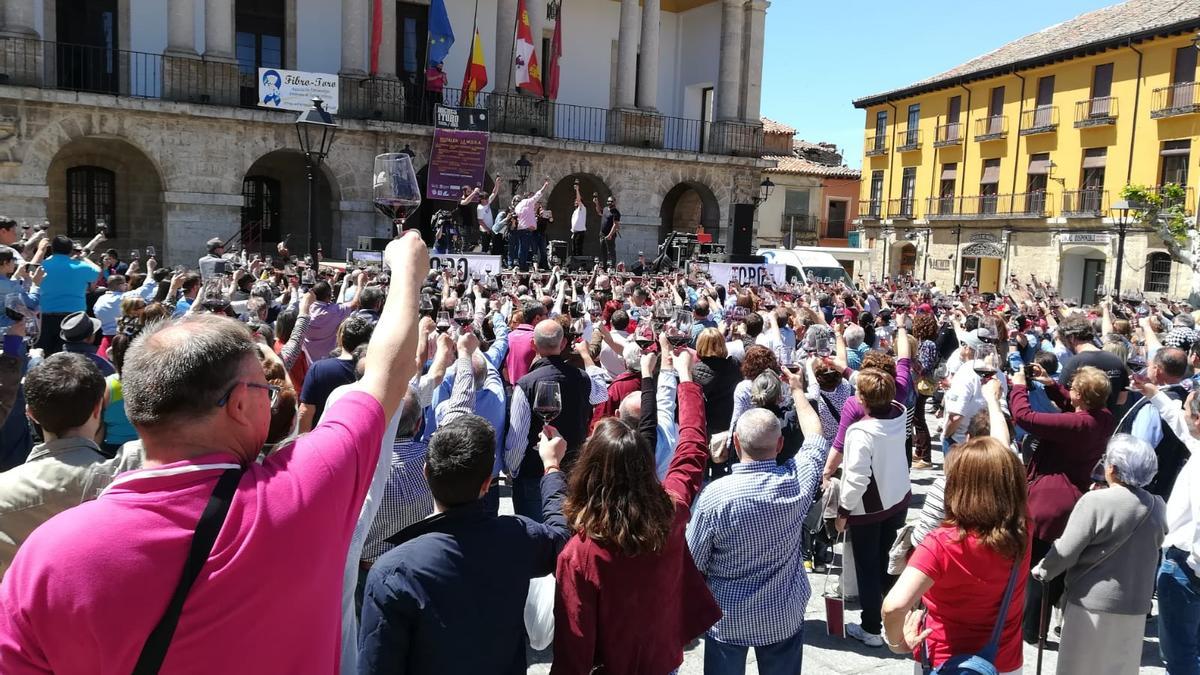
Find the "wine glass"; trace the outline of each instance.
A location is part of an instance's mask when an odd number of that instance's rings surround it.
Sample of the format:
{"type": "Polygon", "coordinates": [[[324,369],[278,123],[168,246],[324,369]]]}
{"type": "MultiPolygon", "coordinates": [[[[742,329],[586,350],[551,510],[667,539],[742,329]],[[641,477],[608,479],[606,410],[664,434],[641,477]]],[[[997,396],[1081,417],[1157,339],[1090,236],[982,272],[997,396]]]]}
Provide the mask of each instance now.
{"type": "Polygon", "coordinates": [[[675,314],[672,320],[666,325],[665,329],[668,340],[676,348],[686,346],[691,340],[691,334],[694,321],[694,317],[691,311],[687,310],[679,310],[675,314]]]}
{"type": "Polygon", "coordinates": [[[655,303],[653,312],[656,319],[665,320],[671,318],[673,306],[669,300],[661,299],[655,303]]]}
{"type": "Polygon", "coordinates": [[[448,311],[439,311],[437,315],[436,324],[436,329],[438,333],[446,333],[449,329],[451,325],[450,314],[448,311]]]}
{"type": "Polygon", "coordinates": [[[431,297],[426,294],[422,294],[419,303],[419,315],[433,317],[434,315],[434,308],[431,297]]]}
{"type": "Polygon", "coordinates": [[[656,338],[653,327],[653,323],[650,317],[646,317],[638,323],[634,336],[635,343],[644,351],[655,343],[656,338]]]}
{"type": "Polygon", "coordinates": [[[996,374],[997,370],[997,354],[995,345],[985,343],[975,349],[975,359],[973,363],[973,371],[984,381],[996,374]]]}
{"type": "Polygon", "coordinates": [[[392,220],[398,233],[403,232],[408,211],[421,205],[421,191],[411,159],[406,153],[385,153],[375,157],[373,175],[373,204],[378,211],[392,220]]]}
{"type": "Polygon", "coordinates": [[[459,304],[455,307],[454,320],[460,327],[460,333],[464,332],[467,326],[474,322],[474,316],[471,308],[468,302],[460,300],[459,304]]]}
{"type": "Polygon", "coordinates": [[[533,410],[542,420],[544,425],[550,424],[561,413],[561,392],[559,382],[544,380],[537,382],[534,397],[533,410]]]}

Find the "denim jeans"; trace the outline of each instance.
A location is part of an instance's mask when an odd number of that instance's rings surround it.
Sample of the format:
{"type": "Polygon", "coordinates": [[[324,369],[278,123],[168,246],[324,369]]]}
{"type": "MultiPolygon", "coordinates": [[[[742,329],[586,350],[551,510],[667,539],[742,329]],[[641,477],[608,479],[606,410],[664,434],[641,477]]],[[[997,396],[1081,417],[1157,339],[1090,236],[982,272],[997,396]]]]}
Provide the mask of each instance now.
{"type": "Polygon", "coordinates": [[[1178,549],[1170,548],[1166,553],[1158,571],[1157,586],[1159,605],[1158,624],[1161,654],[1171,675],[1197,675],[1200,671],[1200,582],[1184,568],[1186,556],[1178,549]]]}
{"type": "Polygon", "coordinates": [[[516,232],[518,239],[518,253],[519,265],[522,270],[528,270],[530,265],[531,259],[537,254],[536,245],[537,232],[533,231],[521,230],[516,232]]]}
{"type": "Polygon", "coordinates": [[[523,466],[513,482],[512,493],[513,508],[516,515],[525,516],[537,522],[543,522],[543,509],[540,484],[543,472],[539,470],[528,470],[523,466]]]}
{"type": "MultiPolygon", "coordinates": [[[[803,628],[792,637],[770,645],[754,647],[756,656],[758,672],[762,675],[798,675],[801,671],[803,648],[803,628]]],[[[744,675],[746,668],[746,660],[749,647],[728,644],[706,636],[704,655],[704,675],[744,675]]]]}

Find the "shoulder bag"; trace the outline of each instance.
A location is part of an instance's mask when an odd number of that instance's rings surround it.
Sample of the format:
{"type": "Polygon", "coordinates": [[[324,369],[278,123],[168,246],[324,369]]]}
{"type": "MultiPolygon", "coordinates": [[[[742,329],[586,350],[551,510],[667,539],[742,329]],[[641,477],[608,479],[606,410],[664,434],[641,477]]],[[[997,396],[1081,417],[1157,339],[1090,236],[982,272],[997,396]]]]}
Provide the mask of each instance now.
{"type": "Polygon", "coordinates": [[[982,650],[975,654],[953,655],[937,668],[932,668],[928,655],[923,643],[921,651],[923,673],[936,675],[998,675],[998,670],[994,664],[998,652],[1000,639],[1010,603],[1016,587],[1017,580],[1023,566],[1023,556],[1018,556],[1014,563],[990,638],[982,650]]]}
{"type": "Polygon", "coordinates": [[[226,470],[221,476],[197,524],[180,579],[165,612],[151,632],[144,644],[132,675],[153,675],[159,673],[178,623],[184,603],[191,588],[208,558],[225,520],[243,470],[239,468],[226,470]]]}

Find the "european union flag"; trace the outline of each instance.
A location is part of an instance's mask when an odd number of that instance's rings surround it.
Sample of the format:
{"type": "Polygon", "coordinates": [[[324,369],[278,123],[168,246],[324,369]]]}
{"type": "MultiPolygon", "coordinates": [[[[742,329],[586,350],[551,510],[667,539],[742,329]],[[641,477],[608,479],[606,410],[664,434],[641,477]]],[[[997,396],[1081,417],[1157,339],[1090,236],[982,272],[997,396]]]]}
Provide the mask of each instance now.
{"type": "Polygon", "coordinates": [[[445,0],[432,0],[429,12],[429,45],[428,50],[430,66],[444,62],[455,40],[445,4],[445,0]]]}

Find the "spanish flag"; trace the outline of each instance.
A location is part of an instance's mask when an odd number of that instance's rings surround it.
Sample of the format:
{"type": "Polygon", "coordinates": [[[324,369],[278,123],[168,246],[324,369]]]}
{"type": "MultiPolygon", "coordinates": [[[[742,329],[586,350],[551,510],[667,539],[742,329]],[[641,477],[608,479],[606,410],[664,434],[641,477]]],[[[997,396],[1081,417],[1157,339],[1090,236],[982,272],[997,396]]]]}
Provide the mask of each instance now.
{"type": "Polygon", "coordinates": [[[488,83],[488,79],[481,37],[476,26],[473,38],[470,59],[466,67],[462,88],[462,100],[461,105],[469,107],[476,106],[476,96],[488,83]]]}

